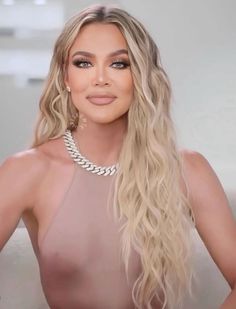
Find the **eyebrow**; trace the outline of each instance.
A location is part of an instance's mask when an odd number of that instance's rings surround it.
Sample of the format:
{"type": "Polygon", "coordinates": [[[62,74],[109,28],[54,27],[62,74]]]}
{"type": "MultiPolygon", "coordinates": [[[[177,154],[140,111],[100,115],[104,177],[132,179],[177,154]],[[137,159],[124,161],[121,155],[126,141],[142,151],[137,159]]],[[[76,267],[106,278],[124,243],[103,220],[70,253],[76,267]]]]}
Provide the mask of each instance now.
{"type": "MultiPolygon", "coordinates": [[[[73,53],[72,57],[74,57],[76,55],[80,55],[88,57],[95,58],[95,54],[85,51],[75,51],[77,52],[73,53]]],[[[111,57],[116,56],[122,54],[127,54],[128,56],[128,51],[125,49],[120,49],[118,50],[117,50],[108,54],[108,57],[111,57]]]]}

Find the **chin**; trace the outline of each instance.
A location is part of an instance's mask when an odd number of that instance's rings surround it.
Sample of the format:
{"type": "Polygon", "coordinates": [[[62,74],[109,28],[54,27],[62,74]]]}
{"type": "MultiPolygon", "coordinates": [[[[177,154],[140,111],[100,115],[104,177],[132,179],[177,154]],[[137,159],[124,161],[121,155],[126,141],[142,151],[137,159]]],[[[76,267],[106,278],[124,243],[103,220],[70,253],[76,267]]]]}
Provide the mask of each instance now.
{"type": "Polygon", "coordinates": [[[123,113],[116,113],[118,114],[112,113],[104,113],[98,114],[100,113],[94,114],[93,113],[93,117],[89,117],[89,115],[88,114],[86,118],[88,119],[89,123],[90,121],[94,123],[101,124],[109,124],[118,121],[125,121],[127,118],[128,112],[126,111],[123,113]]]}
{"type": "Polygon", "coordinates": [[[116,119],[112,118],[113,119],[107,118],[102,118],[100,119],[96,119],[92,120],[92,122],[97,124],[100,125],[98,124],[103,125],[111,124],[113,123],[117,120],[119,119],[114,118],[116,119]]]}

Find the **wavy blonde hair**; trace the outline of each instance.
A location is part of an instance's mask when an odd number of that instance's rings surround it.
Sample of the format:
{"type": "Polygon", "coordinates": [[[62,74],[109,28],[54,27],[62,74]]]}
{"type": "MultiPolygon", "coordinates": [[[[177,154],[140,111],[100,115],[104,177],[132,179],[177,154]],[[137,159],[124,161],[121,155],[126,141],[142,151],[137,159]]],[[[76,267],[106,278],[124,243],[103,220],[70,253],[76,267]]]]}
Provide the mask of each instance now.
{"type": "Polygon", "coordinates": [[[155,43],[143,26],[139,21],[122,9],[112,6],[94,5],[85,9],[70,19],[56,42],[51,63],[50,70],[40,102],[40,112],[35,132],[35,136],[32,146],[37,146],[49,140],[62,136],[66,129],[75,127],[78,123],[77,112],[65,88],[64,78],[70,49],[82,26],[96,22],[116,24],[127,41],[129,55],[134,83],[134,101],[128,112],[128,129],[123,144],[119,160],[119,170],[116,178],[113,205],[114,214],[120,220],[125,217],[121,230],[122,249],[121,251],[127,275],[131,248],[134,248],[139,255],[142,267],[141,272],[133,287],[133,300],[137,308],[153,308],[153,301],[160,301],[163,308],[173,308],[180,303],[186,290],[191,292],[191,285],[193,274],[191,263],[191,249],[190,232],[194,224],[194,218],[187,198],[183,193],[180,186],[180,181],[182,176],[182,158],[177,149],[175,133],[170,113],[171,90],[168,78],[161,65],[159,52],[155,43]]]}

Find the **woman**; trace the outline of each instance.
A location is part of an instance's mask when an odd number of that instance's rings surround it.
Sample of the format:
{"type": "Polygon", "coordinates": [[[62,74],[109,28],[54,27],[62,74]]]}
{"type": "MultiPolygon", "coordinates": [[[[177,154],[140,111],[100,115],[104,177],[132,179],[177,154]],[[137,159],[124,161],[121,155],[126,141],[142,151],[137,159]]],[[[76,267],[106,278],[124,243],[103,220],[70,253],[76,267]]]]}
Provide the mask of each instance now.
{"type": "Polygon", "coordinates": [[[21,215],[27,228],[39,263],[42,286],[50,308],[172,308],[180,303],[186,290],[191,290],[192,269],[191,264],[191,244],[190,233],[194,223],[210,253],[232,288],[232,292],[220,309],[236,308],[236,245],[236,227],[221,185],[206,159],[199,153],[177,149],[170,113],[171,92],[168,78],[160,63],[160,57],[156,45],[139,21],[121,9],[97,5],[87,8],[67,22],[55,45],[49,74],[40,103],[40,113],[32,148],[7,159],[2,166],[0,176],[1,199],[0,244],[1,249],[16,227],[21,215]],[[10,188],[14,185],[14,195],[10,188]]]}

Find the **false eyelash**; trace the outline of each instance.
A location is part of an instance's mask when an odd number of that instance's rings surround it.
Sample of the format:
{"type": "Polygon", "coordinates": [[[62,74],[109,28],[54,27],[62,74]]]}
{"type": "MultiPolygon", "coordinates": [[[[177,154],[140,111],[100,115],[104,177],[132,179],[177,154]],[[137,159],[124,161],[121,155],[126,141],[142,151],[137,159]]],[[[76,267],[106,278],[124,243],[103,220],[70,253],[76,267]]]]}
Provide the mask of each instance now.
{"type": "MultiPolygon", "coordinates": [[[[80,64],[83,63],[87,63],[92,64],[90,63],[92,62],[87,59],[79,58],[81,59],[78,59],[74,61],[73,62],[74,65],[80,68],[87,68],[87,66],[85,67],[80,67],[80,64]]],[[[124,66],[117,69],[124,69],[130,66],[129,62],[128,62],[124,60],[117,60],[113,61],[111,65],[117,64],[121,64],[124,66]]]]}
{"type": "Polygon", "coordinates": [[[123,66],[123,67],[119,69],[123,69],[129,67],[130,65],[127,61],[119,60],[112,62],[112,66],[114,64],[122,64],[123,66]]]}
{"type": "Polygon", "coordinates": [[[73,64],[78,67],[79,67],[80,64],[86,62],[87,63],[91,63],[89,60],[85,59],[81,59],[83,58],[75,60],[74,59],[73,64]]]}

